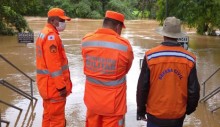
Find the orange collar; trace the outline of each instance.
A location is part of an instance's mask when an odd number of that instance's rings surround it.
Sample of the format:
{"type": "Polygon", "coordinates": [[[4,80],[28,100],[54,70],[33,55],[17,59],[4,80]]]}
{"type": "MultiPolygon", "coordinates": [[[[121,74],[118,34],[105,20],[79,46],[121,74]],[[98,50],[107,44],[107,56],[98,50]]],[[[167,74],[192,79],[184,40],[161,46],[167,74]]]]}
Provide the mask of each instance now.
{"type": "Polygon", "coordinates": [[[46,27],[47,27],[51,29],[53,30],[51,31],[53,31],[59,35],[59,32],[57,30],[52,24],[48,23],[47,22],[46,27]]]}
{"type": "Polygon", "coordinates": [[[98,30],[94,33],[102,34],[106,34],[118,36],[120,35],[111,29],[105,28],[99,28],[101,29],[96,29],[98,30]]]}

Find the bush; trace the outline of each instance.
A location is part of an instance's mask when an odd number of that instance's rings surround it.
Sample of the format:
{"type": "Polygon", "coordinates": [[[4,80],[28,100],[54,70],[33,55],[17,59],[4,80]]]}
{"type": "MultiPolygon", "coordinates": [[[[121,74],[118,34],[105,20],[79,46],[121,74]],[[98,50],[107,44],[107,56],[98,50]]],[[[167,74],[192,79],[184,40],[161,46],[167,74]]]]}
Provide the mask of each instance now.
{"type": "Polygon", "coordinates": [[[90,18],[99,19],[103,17],[103,15],[102,17],[100,13],[96,11],[93,11],[89,13],[88,18],[90,18]]]}
{"type": "Polygon", "coordinates": [[[130,9],[126,6],[127,5],[125,0],[125,2],[117,0],[110,0],[107,5],[106,8],[106,10],[111,10],[119,12],[124,14],[127,20],[128,19],[134,19],[134,15],[133,15],[131,10],[128,10],[130,9]]]}
{"type": "Polygon", "coordinates": [[[0,34],[5,35],[14,35],[16,32],[31,31],[26,21],[23,17],[23,16],[17,13],[8,6],[3,6],[1,7],[0,8],[1,15],[0,17],[1,21],[2,21],[0,25],[0,34]]]}

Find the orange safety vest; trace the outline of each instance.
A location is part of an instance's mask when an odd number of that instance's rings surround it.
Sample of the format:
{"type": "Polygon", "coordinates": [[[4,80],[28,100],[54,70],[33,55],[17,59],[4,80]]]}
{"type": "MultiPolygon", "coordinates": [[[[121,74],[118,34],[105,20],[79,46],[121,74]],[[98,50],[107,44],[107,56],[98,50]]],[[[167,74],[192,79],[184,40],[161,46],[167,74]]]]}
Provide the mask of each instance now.
{"type": "Polygon", "coordinates": [[[131,46],[129,42],[120,36],[115,32],[111,29],[101,28],[95,32],[87,35],[83,38],[82,43],[82,53],[84,64],[84,72],[86,76],[86,82],[84,100],[86,105],[88,109],[100,115],[120,115],[125,114],[127,110],[126,103],[126,75],[130,68],[133,60],[133,54],[131,46]]]}
{"type": "Polygon", "coordinates": [[[37,84],[39,91],[39,92],[43,99],[55,99],[54,102],[58,98],[60,97],[59,92],[58,90],[63,88],[66,87],[67,93],[67,94],[71,94],[72,84],[70,78],[70,74],[68,65],[68,61],[65,52],[64,47],[60,38],[57,30],[51,24],[47,24],[43,29],[39,35],[39,36],[36,42],[36,56],[37,76],[37,84]]]}
{"type": "Polygon", "coordinates": [[[147,113],[151,114],[158,118],[165,119],[176,119],[181,117],[185,115],[187,102],[187,89],[188,79],[191,69],[194,67],[196,60],[195,56],[189,52],[185,50],[180,46],[167,46],[161,45],[146,52],[146,59],[148,66],[150,70],[150,88],[146,106],[147,113]]]}

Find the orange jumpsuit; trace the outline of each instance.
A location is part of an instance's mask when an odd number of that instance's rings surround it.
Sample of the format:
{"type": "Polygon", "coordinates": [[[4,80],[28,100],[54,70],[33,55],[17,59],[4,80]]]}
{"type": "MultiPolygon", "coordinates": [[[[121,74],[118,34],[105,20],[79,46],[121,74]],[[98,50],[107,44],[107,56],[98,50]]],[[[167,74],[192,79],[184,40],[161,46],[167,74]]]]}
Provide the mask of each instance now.
{"type": "Polygon", "coordinates": [[[60,96],[59,90],[66,88],[67,94],[68,95],[71,93],[72,85],[70,78],[70,74],[68,65],[68,61],[65,52],[64,47],[61,40],[59,36],[59,34],[55,27],[50,24],[47,24],[43,29],[39,35],[39,36],[36,42],[36,55],[37,77],[37,83],[38,89],[40,94],[43,99],[43,108],[44,106],[43,121],[42,126],[45,127],[64,127],[65,125],[65,108],[66,98],[60,96]]]}
{"type": "Polygon", "coordinates": [[[126,102],[126,75],[130,68],[133,60],[133,54],[131,46],[129,42],[120,36],[115,32],[111,29],[101,28],[95,32],[87,35],[83,38],[82,43],[82,53],[84,64],[84,72],[86,76],[86,81],[85,90],[84,101],[87,107],[86,127],[120,127],[124,126],[124,115],[127,111],[126,102]]]}

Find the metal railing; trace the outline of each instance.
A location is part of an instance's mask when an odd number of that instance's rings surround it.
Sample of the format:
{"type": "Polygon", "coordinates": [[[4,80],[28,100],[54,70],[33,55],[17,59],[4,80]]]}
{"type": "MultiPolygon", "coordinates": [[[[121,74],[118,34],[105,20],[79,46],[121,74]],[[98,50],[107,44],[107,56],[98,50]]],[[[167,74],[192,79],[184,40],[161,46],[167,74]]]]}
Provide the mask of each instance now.
{"type": "Polygon", "coordinates": [[[32,101],[33,99],[37,101],[37,98],[34,97],[30,95],[16,87],[4,80],[0,80],[0,84],[1,84],[6,87],[12,90],[17,93],[18,93],[23,96],[32,101]]]}
{"type": "Polygon", "coordinates": [[[31,96],[33,96],[33,82],[35,82],[35,80],[33,79],[25,73],[22,71],[8,60],[0,54],[0,58],[1,58],[10,65],[22,74],[30,80],[30,86],[31,92],[31,96]]]}
{"type": "MultiPolygon", "coordinates": [[[[34,109],[36,105],[38,99],[33,96],[33,82],[35,82],[35,80],[33,79],[17,67],[4,57],[0,54],[0,58],[4,60],[4,61],[10,65],[22,74],[27,78],[30,80],[30,86],[31,94],[29,94],[16,87],[8,82],[2,79],[0,79],[0,85],[2,85],[6,87],[23,96],[31,101],[29,105],[28,110],[26,113],[25,118],[25,120],[32,104],[32,108],[34,109]],[[34,106],[33,104],[33,100],[35,100],[34,106]]],[[[0,103],[2,103],[8,106],[18,110],[20,111],[16,121],[15,123],[15,127],[16,126],[21,114],[22,110],[22,109],[18,107],[1,100],[0,99],[0,103]]],[[[0,119],[0,127],[1,127],[1,123],[5,123],[7,127],[9,126],[10,122],[5,120],[0,119]]],[[[32,112],[33,114],[33,109],[32,112]]]]}
{"type": "Polygon", "coordinates": [[[10,122],[5,120],[1,120],[1,123],[5,123],[6,125],[6,127],[8,127],[10,123],[10,122]]]}
{"type": "Polygon", "coordinates": [[[212,74],[202,83],[203,89],[203,98],[205,96],[206,88],[206,82],[214,76],[220,69],[220,67],[212,74]]]}
{"type": "MultiPolygon", "coordinates": [[[[205,95],[206,91],[206,82],[210,80],[220,69],[220,67],[218,67],[218,69],[214,72],[201,84],[203,87],[203,98],[199,100],[201,101],[199,102],[205,102],[212,97],[220,92],[220,87],[217,88],[211,92],[209,94],[205,95]]],[[[211,112],[213,112],[219,109],[220,109],[220,106],[216,108],[211,110],[211,112]]]]}
{"type": "Polygon", "coordinates": [[[215,95],[220,92],[220,87],[217,88],[205,96],[201,99],[200,98],[200,102],[205,102],[209,99],[215,95]]]}
{"type": "MultiPolygon", "coordinates": [[[[0,80],[0,84],[1,84],[6,87],[12,90],[17,93],[18,93],[26,98],[30,100],[30,102],[27,112],[26,112],[24,120],[26,120],[26,118],[29,112],[31,105],[31,104],[33,105],[32,108],[33,109],[34,109],[37,103],[37,101],[38,99],[34,97],[19,89],[11,84],[4,80],[0,80]],[[35,100],[35,103],[33,104],[33,100],[35,100]]],[[[18,110],[20,111],[16,119],[15,126],[17,126],[19,120],[22,112],[22,109],[18,107],[8,103],[4,101],[0,100],[0,103],[2,103],[8,106],[18,110]]],[[[0,120],[0,124],[3,123],[4,123],[8,126],[10,122],[4,120],[0,120]]],[[[31,114],[33,114],[33,110],[32,110],[31,114]]],[[[29,119],[28,121],[30,121],[31,115],[29,119]]],[[[29,122],[28,123],[29,125],[29,122]]]]}
{"type": "Polygon", "coordinates": [[[1,115],[1,109],[0,111],[0,127],[2,127],[1,124],[1,123],[5,123],[6,125],[6,127],[8,127],[10,123],[9,121],[2,120],[1,115]]]}
{"type": "Polygon", "coordinates": [[[2,103],[8,106],[18,110],[21,112],[22,112],[22,109],[18,107],[8,103],[4,101],[0,100],[0,103],[2,103]]]}
{"type": "MultiPolygon", "coordinates": [[[[21,114],[23,110],[22,109],[18,107],[8,103],[4,101],[0,100],[0,103],[2,103],[6,105],[15,109],[19,110],[19,113],[16,120],[15,125],[16,126],[20,118],[21,114]]],[[[4,121],[0,120],[0,123],[4,121]]],[[[8,123],[9,125],[9,122],[8,123]]],[[[6,124],[7,124],[7,123],[6,122],[6,124]]],[[[1,127],[1,126],[0,125],[0,127],[1,127]]]]}
{"type": "Polygon", "coordinates": [[[210,111],[213,112],[219,109],[220,109],[220,106],[212,110],[210,111]]]}

